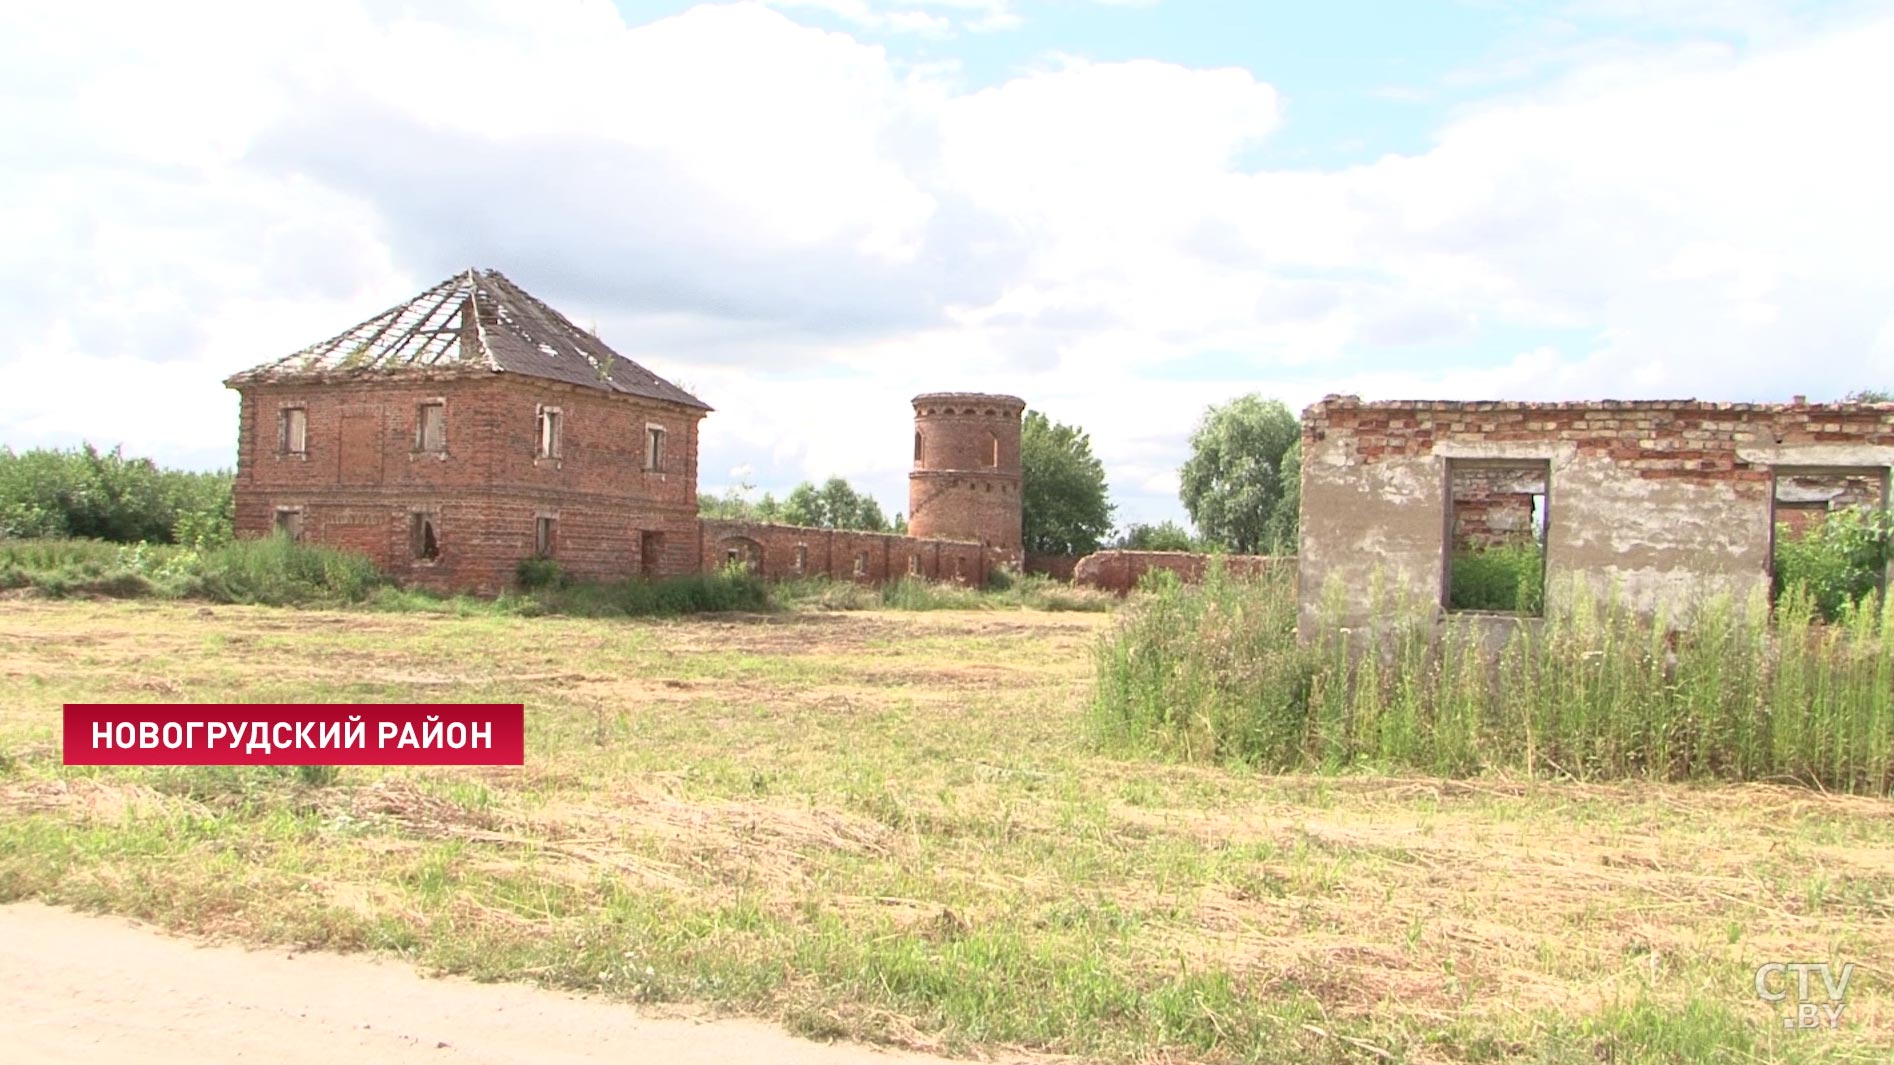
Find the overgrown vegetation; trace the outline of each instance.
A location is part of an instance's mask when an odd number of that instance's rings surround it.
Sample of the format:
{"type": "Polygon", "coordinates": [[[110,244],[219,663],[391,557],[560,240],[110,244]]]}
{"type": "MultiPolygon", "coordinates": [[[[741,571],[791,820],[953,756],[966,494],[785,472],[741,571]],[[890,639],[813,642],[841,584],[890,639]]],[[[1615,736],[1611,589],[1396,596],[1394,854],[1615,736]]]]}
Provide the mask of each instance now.
{"type": "Polygon", "coordinates": [[[273,538],[230,541],[206,550],[146,543],[124,545],[77,539],[0,540],[0,589],[31,588],[52,596],[101,595],[119,598],[153,597],[199,599],[229,603],[337,605],[362,602],[386,582],[367,559],[345,551],[273,538]]]}
{"type": "Polygon", "coordinates": [[[1867,510],[1855,508],[1824,515],[1799,534],[1786,525],[1777,526],[1775,554],[1775,593],[1779,598],[1790,589],[1799,589],[1811,599],[1817,612],[1825,619],[1838,620],[1851,608],[1880,592],[1890,559],[1890,543],[1894,541],[1894,515],[1885,510],[1867,510]]]}
{"type": "Polygon", "coordinates": [[[149,459],[126,458],[118,448],[103,453],[89,443],[77,449],[34,449],[19,453],[0,447],[0,538],[78,537],[122,543],[148,542],[213,548],[232,538],[232,475],[229,471],[199,472],[160,468],[149,459]]]}
{"type": "Polygon", "coordinates": [[[235,540],[211,551],[181,555],[177,561],[193,571],[182,591],[185,596],[222,602],[279,605],[360,602],[388,582],[365,556],[327,546],[294,542],[283,536],[235,540]]]}
{"type": "Polygon", "coordinates": [[[1534,615],[1543,613],[1544,553],[1538,542],[1522,542],[1456,551],[1451,555],[1449,581],[1449,608],[1456,610],[1506,611],[1534,615]]]}
{"type": "Polygon", "coordinates": [[[1023,609],[1050,611],[1107,611],[1117,604],[1117,598],[1107,593],[1078,588],[1038,575],[1008,575],[983,589],[907,578],[878,587],[820,577],[781,582],[771,587],[772,601],[786,608],[838,610],[892,609],[909,611],[1023,609]]]}
{"type": "Polygon", "coordinates": [[[119,545],[86,539],[0,540],[0,589],[33,589],[48,596],[195,599],[227,603],[336,606],[359,604],[378,611],[528,616],[633,617],[786,609],[992,610],[1105,611],[1116,605],[1116,597],[1034,575],[1011,577],[991,588],[978,589],[911,578],[880,586],[817,577],[770,585],[741,566],[650,581],[635,578],[617,581],[573,580],[554,559],[530,558],[518,564],[516,590],[492,599],[442,595],[394,586],[361,555],[277,537],[236,540],[205,552],[169,545],[119,545]]]}
{"type": "Polygon", "coordinates": [[[1007,612],[717,614],[652,623],[477,615],[308,613],[36,599],[0,612],[0,901],[28,898],[292,949],[375,950],[438,972],[575,989],[609,1002],[686,1002],[765,1017],[813,1038],[883,1041],[963,1058],[1194,1065],[1534,1062],[1557,1065],[1888,1061],[1894,993],[1881,972],[1894,916],[1887,903],[1894,833],[1886,802],[1792,787],[1549,782],[1501,772],[1463,781],[1357,773],[1276,775],[1117,756],[1088,742],[1091,660],[1105,615],[1007,612]],[[64,767],[57,752],[61,702],[461,701],[527,703],[527,766],[463,768],[64,767]],[[1858,961],[1838,1031],[1786,1031],[1793,1004],[1757,1000],[1757,966],[1787,959],[1858,961]]]}
{"type": "Polygon", "coordinates": [[[664,615],[771,608],[769,591],[761,580],[739,569],[674,577],[652,582],[638,579],[610,582],[570,580],[552,559],[529,559],[520,564],[520,591],[493,599],[445,597],[414,589],[398,589],[361,554],[275,537],[236,540],[206,551],[162,545],[118,545],[85,539],[0,541],[0,588],[31,588],[51,596],[100,595],[122,598],[155,597],[266,605],[367,605],[379,610],[530,615],[555,614],[589,617],[664,615]]]}
{"type": "Polygon", "coordinates": [[[521,591],[493,600],[493,612],[532,615],[544,614],[594,618],[660,616],[737,611],[763,611],[772,606],[769,590],[764,581],[739,566],[728,566],[711,573],[686,574],[653,581],[637,578],[614,581],[576,580],[567,577],[553,560],[541,559],[521,562],[521,591]]]}
{"type": "Polygon", "coordinates": [[[1503,642],[1492,641],[1490,622],[1469,618],[1436,630],[1431,612],[1382,601],[1372,613],[1383,621],[1375,635],[1326,623],[1315,642],[1298,644],[1294,584],[1281,575],[1240,581],[1215,564],[1201,586],[1154,581],[1097,651],[1096,722],[1111,742],[1150,745],[1186,758],[1237,761],[1272,770],[1374,767],[1459,776],[1495,770],[1576,778],[1795,780],[1837,790],[1885,795],[1894,789],[1894,625],[1881,625],[1875,599],[1843,610],[1837,624],[1820,624],[1810,597],[1792,588],[1772,611],[1763,596],[1748,604],[1706,603],[1677,631],[1663,619],[1641,619],[1619,603],[1595,601],[1574,585],[1571,605],[1540,624],[1516,623],[1503,642]]]}

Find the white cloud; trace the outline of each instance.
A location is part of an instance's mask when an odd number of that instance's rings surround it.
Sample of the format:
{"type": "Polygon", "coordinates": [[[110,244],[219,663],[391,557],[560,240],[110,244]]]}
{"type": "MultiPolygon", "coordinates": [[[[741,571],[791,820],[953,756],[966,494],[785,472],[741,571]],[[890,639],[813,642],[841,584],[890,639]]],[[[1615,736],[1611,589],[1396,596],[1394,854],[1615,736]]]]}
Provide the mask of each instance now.
{"type": "MultiPolygon", "coordinates": [[[[465,265],[494,265],[711,403],[702,465],[769,488],[836,472],[873,488],[889,510],[904,510],[910,395],[939,388],[1006,390],[1090,431],[1132,521],[1175,516],[1175,469],[1204,406],[1255,389],[1300,406],[1324,394],[1821,396],[1894,380],[1893,212],[1885,188],[1894,150],[1879,131],[1893,88],[1894,20],[1790,36],[1769,49],[1603,49],[1546,89],[1486,101],[1438,130],[1430,150],[1340,170],[1245,172],[1238,160],[1281,121],[1268,72],[1053,57],[999,85],[967,92],[950,69],[905,66],[851,35],[811,29],[758,2],[705,7],[629,29],[608,2],[413,3],[394,13],[356,3],[95,12],[66,5],[12,6],[0,15],[0,226],[0,299],[11,342],[0,350],[0,439],[15,446],[91,437],[185,461],[228,461],[236,427],[221,376],[331,334],[465,265]],[[1526,349],[1459,358],[1499,330],[1526,349]]],[[[911,3],[811,0],[866,30],[956,31],[1018,16],[1007,0],[911,3]]]]}
{"type": "Polygon", "coordinates": [[[770,6],[786,10],[819,10],[868,31],[941,37],[950,36],[958,29],[977,33],[1016,28],[1022,21],[1009,0],[765,0],[770,6]]]}

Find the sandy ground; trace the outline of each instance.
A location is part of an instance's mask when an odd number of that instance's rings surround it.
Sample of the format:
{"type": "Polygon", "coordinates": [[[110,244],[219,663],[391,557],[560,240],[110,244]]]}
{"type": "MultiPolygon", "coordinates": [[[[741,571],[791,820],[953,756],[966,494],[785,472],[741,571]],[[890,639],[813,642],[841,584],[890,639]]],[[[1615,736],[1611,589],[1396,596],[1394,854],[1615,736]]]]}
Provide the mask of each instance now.
{"type": "Polygon", "coordinates": [[[425,978],[406,965],[367,957],[296,953],[283,949],[250,950],[173,938],[124,919],[93,917],[28,903],[0,906],[0,1060],[23,1065],[138,1062],[156,1065],[242,1061],[305,1065],[433,1065],[762,1062],[796,1065],[933,1065],[946,1059],[801,1040],[767,1024],[735,1020],[698,1021],[640,1016],[633,1007],[523,986],[425,978]]]}

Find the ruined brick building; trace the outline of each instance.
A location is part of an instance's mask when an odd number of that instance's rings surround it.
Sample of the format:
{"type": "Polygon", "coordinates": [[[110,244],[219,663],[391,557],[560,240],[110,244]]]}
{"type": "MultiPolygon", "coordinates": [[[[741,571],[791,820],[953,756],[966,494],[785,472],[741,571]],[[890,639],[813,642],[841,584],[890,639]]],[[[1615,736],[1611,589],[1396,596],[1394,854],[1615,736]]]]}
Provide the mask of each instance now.
{"type": "Polygon", "coordinates": [[[1375,616],[1371,589],[1380,588],[1387,599],[1445,611],[1457,551],[1523,540],[1542,545],[1543,610],[1558,611],[1581,588],[1601,598],[1615,594],[1638,610],[1678,612],[1711,595],[1747,596],[1770,588],[1776,528],[1840,506],[1887,507],[1894,456],[1894,404],[1734,404],[1691,401],[1530,403],[1460,402],[1363,402],[1356,397],[1330,396],[1305,411],[1298,572],[1301,620],[1306,633],[1318,623],[1327,596],[1345,624],[1362,624],[1375,616]]]}
{"type": "Polygon", "coordinates": [[[1010,419],[967,412],[997,435],[1001,463],[980,468],[986,484],[1004,483],[1010,506],[929,505],[927,519],[915,512],[911,537],[698,520],[698,425],[711,407],[613,350],[494,270],[467,270],[325,342],[234,375],[224,382],[242,397],[235,499],[239,535],[281,534],[360,551],[391,575],[418,586],[492,593],[510,585],[522,558],[550,557],[576,577],[671,576],[738,562],[773,577],[810,573],[875,582],[904,574],[980,583],[992,564],[1012,561],[1020,544],[1018,446],[1020,400],[975,396],[980,411],[1010,410],[1010,419]]]}

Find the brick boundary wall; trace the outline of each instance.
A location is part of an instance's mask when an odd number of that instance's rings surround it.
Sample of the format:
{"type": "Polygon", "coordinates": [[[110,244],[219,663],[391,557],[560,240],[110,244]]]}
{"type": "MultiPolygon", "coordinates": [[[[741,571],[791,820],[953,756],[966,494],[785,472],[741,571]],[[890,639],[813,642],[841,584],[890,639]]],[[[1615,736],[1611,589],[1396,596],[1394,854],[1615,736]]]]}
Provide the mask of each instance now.
{"type": "MultiPolygon", "coordinates": [[[[1176,574],[1187,584],[1201,581],[1212,556],[1200,553],[1181,552],[1106,550],[1087,555],[1076,563],[1072,580],[1074,585],[1093,587],[1123,595],[1134,589],[1145,573],[1154,570],[1165,570],[1176,574]]],[[[1280,567],[1295,565],[1294,557],[1233,555],[1223,557],[1227,570],[1233,575],[1245,577],[1259,575],[1280,567]]]]}
{"type": "Polygon", "coordinates": [[[815,576],[877,584],[912,576],[979,587],[986,582],[991,553],[978,542],[738,521],[699,519],[700,562],[705,572],[713,572],[733,559],[747,564],[768,581],[815,576]]]}

